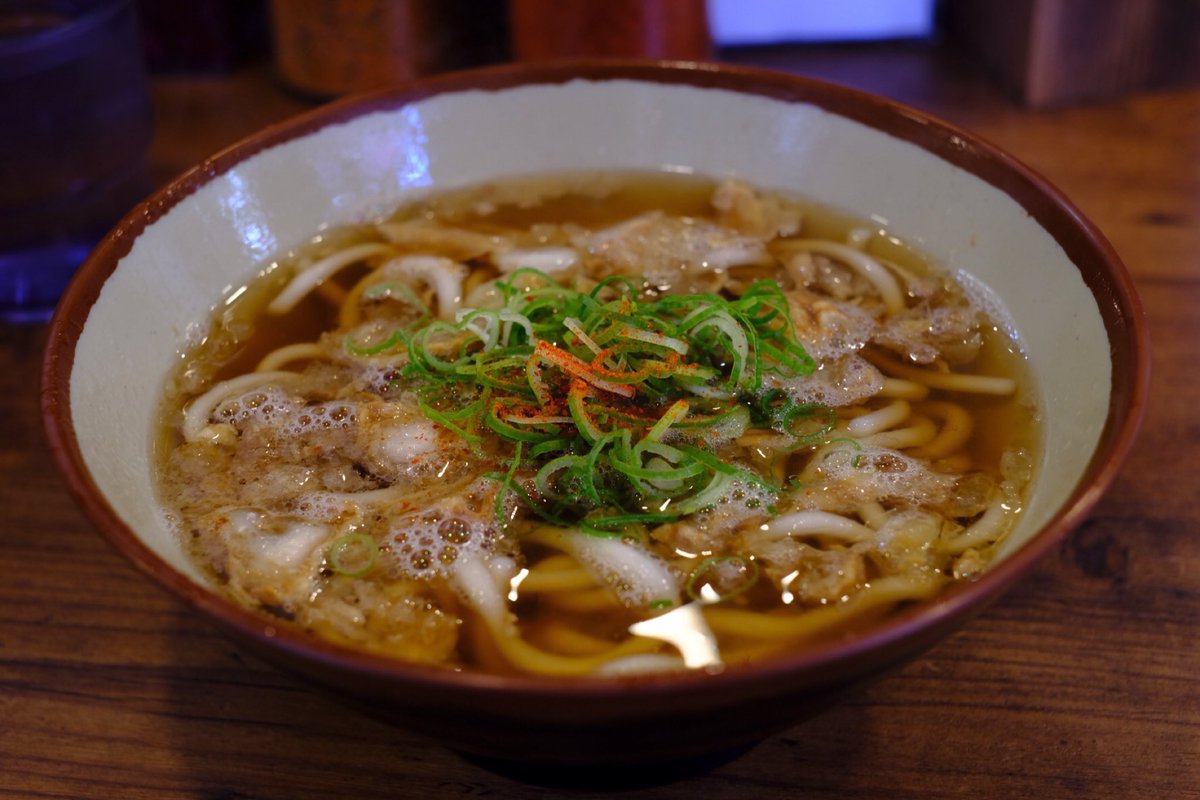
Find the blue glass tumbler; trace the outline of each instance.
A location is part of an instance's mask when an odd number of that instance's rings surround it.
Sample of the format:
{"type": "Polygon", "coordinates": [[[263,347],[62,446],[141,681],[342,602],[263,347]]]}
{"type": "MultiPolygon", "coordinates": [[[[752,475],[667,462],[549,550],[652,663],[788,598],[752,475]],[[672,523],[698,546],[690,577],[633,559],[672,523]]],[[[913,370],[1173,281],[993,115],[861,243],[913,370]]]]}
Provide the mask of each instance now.
{"type": "Polygon", "coordinates": [[[76,268],[90,249],[149,189],[145,158],[151,135],[152,119],[147,76],[135,8],[131,0],[0,0],[0,321],[27,322],[46,319],[76,268]]]}

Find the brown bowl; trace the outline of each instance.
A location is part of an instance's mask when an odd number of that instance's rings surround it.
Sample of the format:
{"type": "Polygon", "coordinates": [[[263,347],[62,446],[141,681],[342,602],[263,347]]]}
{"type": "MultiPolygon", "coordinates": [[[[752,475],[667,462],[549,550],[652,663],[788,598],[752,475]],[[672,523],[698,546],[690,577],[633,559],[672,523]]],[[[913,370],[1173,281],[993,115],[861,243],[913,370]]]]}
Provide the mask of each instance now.
{"type": "Polygon", "coordinates": [[[735,750],[801,720],[834,701],[843,691],[921,652],[998,597],[1079,524],[1111,482],[1132,444],[1145,405],[1149,365],[1146,327],[1130,277],[1104,238],[1059,192],[1004,152],[957,128],[886,99],[791,75],[728,66],[608,62],[492,69],[449,75],[391,92],[342,101],[263,131],[212,157],[155,194],[122,221],[85,263],[57,309],[45,358],[43,409],[54,456],[74,497],[105,536],[140,569],[246,648],[367,710],[467,753],[508,760],[561,764],[659,762],[735,750]],[[693,170],[801,192],[835,207],[887,219],[890,229],[996,292],[1030,357],[1043,419],[1045,445],[1025,515],[998,559],[982,576],[853,635],[718,672],[555,680],[444,671],[368,655],[282,627],[231,603],[202,579],[167,529],[153,487],[150,422],[169,367],[231,286],[242,285],[272,253],[297,245],[322,226],[358,220],[390,209],[413,191],[467,184],[509,175],[598,168],[693,170]]]}

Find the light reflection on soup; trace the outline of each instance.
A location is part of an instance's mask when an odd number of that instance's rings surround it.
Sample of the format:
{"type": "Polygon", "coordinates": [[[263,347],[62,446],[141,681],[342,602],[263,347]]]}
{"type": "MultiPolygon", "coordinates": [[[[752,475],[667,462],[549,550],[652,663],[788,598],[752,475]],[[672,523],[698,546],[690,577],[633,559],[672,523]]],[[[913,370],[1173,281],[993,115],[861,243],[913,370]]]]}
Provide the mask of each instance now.
{"type": "Polygon", "coordinates": [[[572,675],[710,668],[837,636],[983,570],[1021,508],[1036,433],[1019,351],[960,287],[887,232],[809,203],[730,182],[682,176],[590,174],[516,180],[423,198],[377,224],[327,231],[253,282],[215,318],[208,338],[186,355],[165,394],[160,489],[190,554],[234,600],[332,640],[411,661],[501,672],[572,675]]]}

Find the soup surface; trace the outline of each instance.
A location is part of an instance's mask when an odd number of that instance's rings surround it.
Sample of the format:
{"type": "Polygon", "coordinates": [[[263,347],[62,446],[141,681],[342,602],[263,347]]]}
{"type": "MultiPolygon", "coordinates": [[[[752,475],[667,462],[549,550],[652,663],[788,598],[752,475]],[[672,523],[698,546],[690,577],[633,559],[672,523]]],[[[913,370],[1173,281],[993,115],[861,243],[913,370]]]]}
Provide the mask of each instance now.
{"type": "Polygon", "coordinates": [[[789,196],[690,176],[588,174],[529,178],[428,196],[375,223],[324,232],[230,297],[167,386],[160,449],[161,492],[190,554],[234,600],[329,639],[407,660],[455,668],[562,676],[715,668],[846,633],[983,570],[1018,513],[1031,470],[1035,428],[1019,349],[968,291],[885,230],[789,196]]]}

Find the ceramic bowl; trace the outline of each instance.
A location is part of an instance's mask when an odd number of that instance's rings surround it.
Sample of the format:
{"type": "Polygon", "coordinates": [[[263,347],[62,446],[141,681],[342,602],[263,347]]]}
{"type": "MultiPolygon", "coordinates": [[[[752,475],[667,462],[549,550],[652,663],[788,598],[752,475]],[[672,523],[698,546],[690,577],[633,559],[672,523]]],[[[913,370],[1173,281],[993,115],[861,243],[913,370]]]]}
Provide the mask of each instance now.
{"type": "Polygon", "coordinates": [[[72,493],[102,533],[146,574],[254,652],[294,674],[464,752],[500,759],[566,764],[666,760],[729,751],[795,723],[831,702],[842,690],[922,652],[1012,585],[1083,519],[1112,480],[1131,445],[1145,404],[1148,367],[1145,326],[1131,279],[1102,235],[1057,191],[1012,157],[962,130],[885,99],[801,77],[727,66],[611,62],[493,69],[448,75],[392,92],[350,99],[269,128],[203,162],[136,208],[98,247],[67,291],[54,319],[45,362],[44,413],[55,456],[72,493]],[[1044,444],[1025,514],[995,564],[977,580],[954,587],[931,602],[914,606],[857,635],[713,674],[550,680],[440,671],[356,652],[286,629],[228,602],[193,569],[163,520],[151,464],[152,423],[166,374],[228,294],[275,254],[302,243],[322,227],[362,220],[389,210],[413,193],[523,174],[606,168],[693,171],[788,190],[881,222],[963,276],[995,291],[1028,353],[1042,415],[1044,444]]]}

